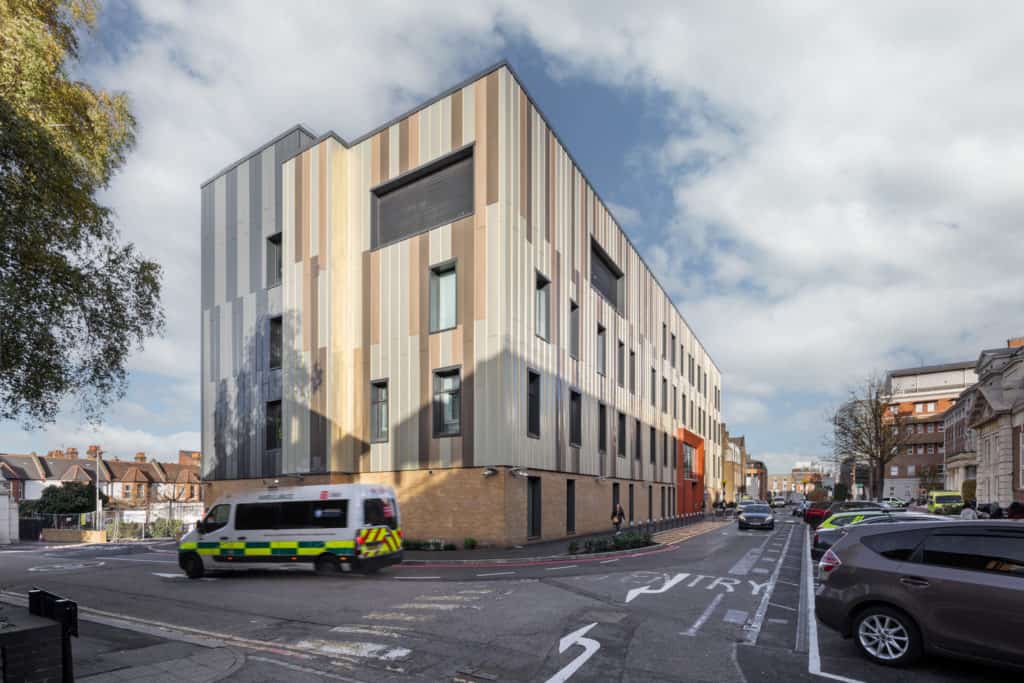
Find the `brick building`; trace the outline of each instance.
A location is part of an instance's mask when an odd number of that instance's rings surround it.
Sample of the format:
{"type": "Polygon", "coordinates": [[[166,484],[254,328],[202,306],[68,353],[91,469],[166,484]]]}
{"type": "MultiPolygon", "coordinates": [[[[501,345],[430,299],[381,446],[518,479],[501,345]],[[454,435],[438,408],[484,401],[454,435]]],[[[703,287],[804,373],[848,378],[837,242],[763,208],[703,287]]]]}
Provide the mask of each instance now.
{"type": "Polygon", "coordinates": [[[208,502],[226,490],[259,488],[271,483],[361,482],[393,485],[399,493],[408,538],[473,536],[483,543],[508,544],[606,529],[616,495],[639,518],[656,518],[700,506],[709,471],[721,467],[721,372],[510,67],[503,62],[353,141],[296,127],[231,165],[202,185],[202,462],[208,502]]]}

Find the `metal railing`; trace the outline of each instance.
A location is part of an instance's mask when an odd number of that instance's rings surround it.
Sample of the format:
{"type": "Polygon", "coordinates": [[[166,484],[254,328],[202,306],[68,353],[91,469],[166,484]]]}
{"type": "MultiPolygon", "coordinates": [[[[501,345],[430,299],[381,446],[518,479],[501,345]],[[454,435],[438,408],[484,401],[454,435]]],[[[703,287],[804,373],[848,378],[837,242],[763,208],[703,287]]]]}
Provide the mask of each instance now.
{"type": "Polygon", "coordinates": [[[659,532],[691,525],[716,518],[704,512],[690,512],[666,517],[661,519],[647,520],[635,520],[627,524],[622,525],[621,531],[625,533],[631,532],[652,535],[659,532]]]}

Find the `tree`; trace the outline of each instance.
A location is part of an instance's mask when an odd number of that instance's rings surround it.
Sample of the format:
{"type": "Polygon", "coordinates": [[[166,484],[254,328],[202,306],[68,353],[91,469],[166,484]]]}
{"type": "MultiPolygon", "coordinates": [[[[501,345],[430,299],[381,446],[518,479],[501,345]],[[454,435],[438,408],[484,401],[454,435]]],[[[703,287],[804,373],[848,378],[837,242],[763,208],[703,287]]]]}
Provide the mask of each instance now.
{"type": "Polygon", "coordinates": [[[833,498],[836,501],[846,501],[849,496],[848,488],[846,484],[840,482],[835,484],[833,498]]]}
{"type": "Polygon", "coordinates": [[[925,492],[929,492],[935,490],[941,490],[945,486],[943,477],[939,467],[935,465],[926,465],[921,468],[919,479],[919,488],[925,492]]]}
{"type": "Polygon", "coordinates": [[[883,496],[886,466],[897,456],[909,437],[909,433],[905,426],[910,416],[891,408],[886,382],[877,376],[864,381],[861,386],[850,391],[848,398],[830,418],[832,430],[826,441],[832,450],[834,460],[852,467],[855,473],[857,465],[867,466],[870,474],[871,497],[879,499],[883,496]]]}
{"type": "Polygon", "coordinates": [[[101,91],[69,78],[66,65],[78,57],[78,30],[91,28],[95,20],[95,0],[0,0],[0,320],[0,419],[20,420],[27,429],[53,421],[65,397],[76,397],[85,417],[95,422],[105,407],[125,395],[127,355],[147,338],[162,332],[164,319],[160,304],[161,266],[140,256],[132,243],[122,243],[110,209],[97,202],[97,193],[107,187],[135,142],[135,123],[126,94],[101,91]]]}
{"type": "MultiPolygon", "coordinates": [[[[70,514],[95,512],[95,487],[93,483],[69,482],[61,486],[54,485],[48,486],[44,489],[39,499],[34,501],[26,501],[21,504],[20,512],[27,513],[70,514]]],[[[101,491],[100,498],[105,508],[109,499],[101,491]]]]}

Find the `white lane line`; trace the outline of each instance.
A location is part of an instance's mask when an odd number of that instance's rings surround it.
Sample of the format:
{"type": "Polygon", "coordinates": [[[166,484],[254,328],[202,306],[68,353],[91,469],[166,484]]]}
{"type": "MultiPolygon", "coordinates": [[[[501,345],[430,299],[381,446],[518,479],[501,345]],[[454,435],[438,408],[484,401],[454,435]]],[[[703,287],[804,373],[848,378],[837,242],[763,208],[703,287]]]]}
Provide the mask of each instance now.
{"type": "Polygon", "coordinates": [[[776,603],[768,603],[773,607],[779,608],[795,612],[798,611],[796,608],[789,606],[776,603]]]}
{"type": "Polygon", "coordinates": [[[397,580],[438,580],[442,578],[439,576],[409,576],[405,577],[393,577],[397,580]]]}
{"type": "Polygon", "coordinates": [[[384,661],[393,661],[402,659],[411,654],[411,650],[403,647],[392,647],[384,644],[354,641],[332,641],[316,639],[298,641],[294,646],[305,651],[313,650],[331,656],[342,656],[377,659],[384,661]]]}
{"type": "Polygon", "coordinates": [[[747,575],[760,557],[772,536],[767,536],[759,546],[751,549],[731,567],[728,573],[731,575],[747,575]]]}
{"type": "Polygon", "coordinates": [[[350,683],[360,683],[357,679],[348,678],[326,671],[297,665],[263,656],[249,655],[245,659],[271,664],[316,677],[342,681],[350,683]]]}
{"type": "Polygon", "coordinates": [[[546,568],[546,571],[553,571],[577,567],[578,565],[574,564],[573,565],[569,565],[554,567],[546,568]]]}
{"type": "Polygon", "coordinates": [[[774,589],[777,580],[782,567],[782,563],[781,559],[786,556],[793,533],[792,527],[788,533],[780,559],[770,577],[761,601],[755,613],[748,631],[747,632],[745,642],[750,645],[754,645],[758,639],[774,589]]]}
{"type": "Polygon", "coordinates": [[[476,574],[477,577],[487,577],[505,575],[512,575],[516,573],[513,571],[506,571],[502,572],[494,572],[488,573],[476,574]]]}
{"type": "Polygon", "coordinates": [[[718,593],[693,625],[686,631],[681,634],[692,637],[696,636],[698,632],[714,611],[722,600],[724,596],[724,593],[718,593]]]}
{"type": "Polygon", "coordinates": [[[748,612],[743,610],[729,609],[723,618],[723,621],[739,625],[746,623],[748,616],[748,612]]]}
{"type": "Polygon", "coordinates": [[[818,676],[849,683],[864,683],[862,681],[824,672],[821,669],[820,657],[815,610],[814,582],[813,578],[810,551],[811,544],[809,528],[805,528],[806,547],[803,570],[802,579],[806,585],[806,619],[808,623],[809,636],[808,665],[808,673],[818,676]]]}
{"type": "Polygon", "coordinates": [[[173,564],[177,566],[178,562],[173,560],[158,560],[135,558],[109,557],[104,557],[105,560],[138,562],[150,563],[173,564]]]}
{"type": "Polygon", "coordinates": [[[600,562],[600,564],[607,564],[617,562],[621,559],[619,558],[612,558],[614,559],[605,560],[600,562]]]}
{"type": "Polygon", "coordinates": [[[750,570],[752,572],[758,574],[768,574],[772,571],[771,570],[766,568],[755,567],[750,570]]]}

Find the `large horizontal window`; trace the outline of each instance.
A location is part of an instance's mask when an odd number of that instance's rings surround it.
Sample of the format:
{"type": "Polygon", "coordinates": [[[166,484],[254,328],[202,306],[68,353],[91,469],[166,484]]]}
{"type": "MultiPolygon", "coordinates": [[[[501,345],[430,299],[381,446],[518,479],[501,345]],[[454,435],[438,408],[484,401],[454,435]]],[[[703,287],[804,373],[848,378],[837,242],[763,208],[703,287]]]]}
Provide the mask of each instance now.
{"type": "Polygon", "coordinates": [[[453,222],[473,213],[473,160],[472,147],[467,147],[418,169],[372,190],[372,231],[371,248],[389,244],[438,226],[453,222]]]}
{"type": "Polygon", "coordinates": [[[297,501],[293,502],[241,504],[237,506],[235,528],[240,531],[272,529],[343,528],[347,526],[347,500],[331,500],[329,501],[297,501]]]}
{"type": "Polygon", "coordinates": [[[616,266],[596,241],[592,241],[591,258],[591,282],[594,288],[617,310],[621,310],[621,305],[624,299],[622,271],[616,266]]]}

